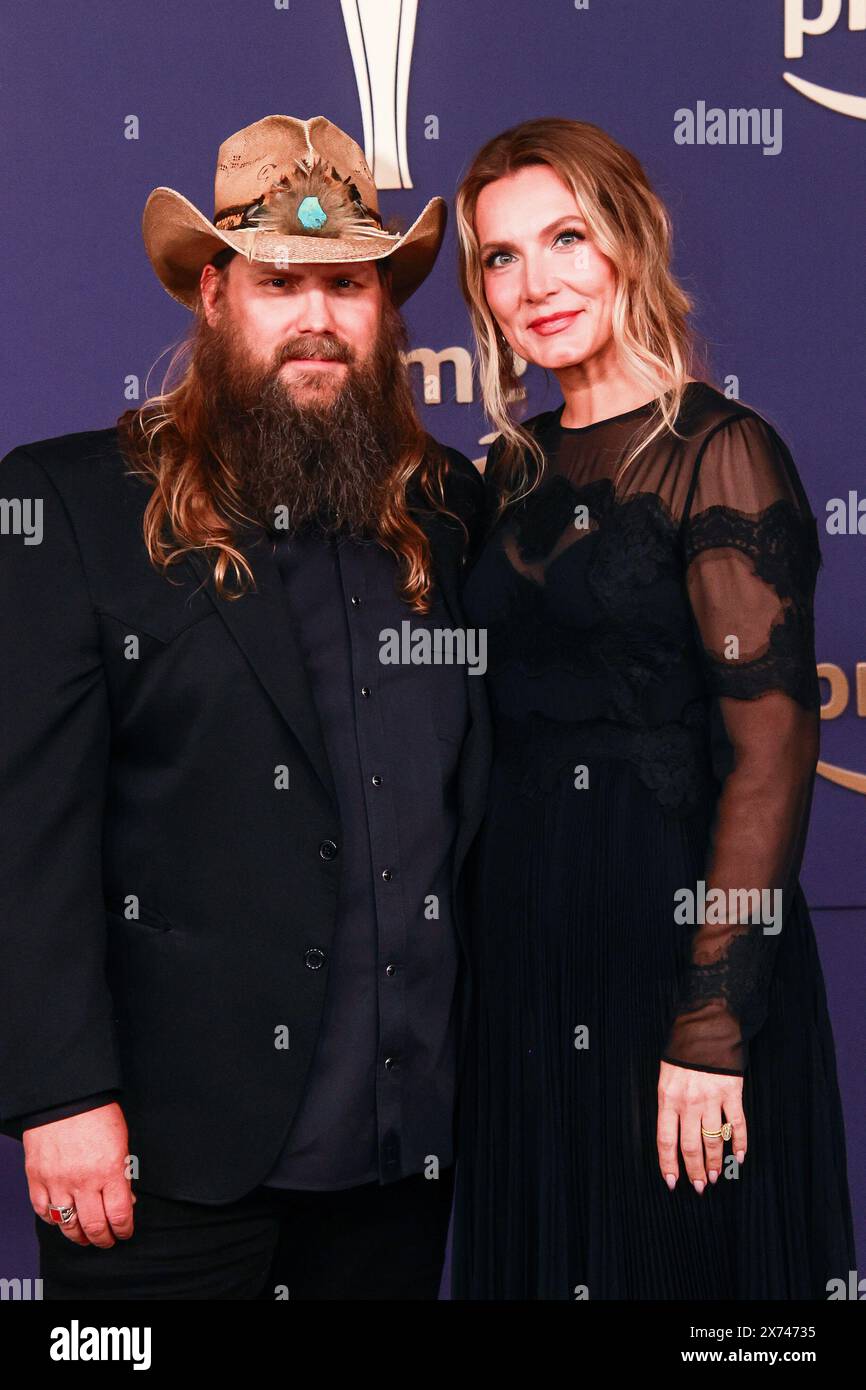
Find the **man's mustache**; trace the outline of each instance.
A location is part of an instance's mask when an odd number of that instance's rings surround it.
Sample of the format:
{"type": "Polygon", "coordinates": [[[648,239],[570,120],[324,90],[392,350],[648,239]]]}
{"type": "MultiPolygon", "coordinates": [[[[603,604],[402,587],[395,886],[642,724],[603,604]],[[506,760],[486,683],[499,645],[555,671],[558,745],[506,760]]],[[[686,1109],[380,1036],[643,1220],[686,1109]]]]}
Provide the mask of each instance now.
{"type": "Polygon", "coordinates": [[[307,337],[290,340],[281,349],[278,362],[278,367],[287,361],[319,358],[346,363],[354,362],[354,353],[349,345],[332,336],[317,337],[307,337]]]}

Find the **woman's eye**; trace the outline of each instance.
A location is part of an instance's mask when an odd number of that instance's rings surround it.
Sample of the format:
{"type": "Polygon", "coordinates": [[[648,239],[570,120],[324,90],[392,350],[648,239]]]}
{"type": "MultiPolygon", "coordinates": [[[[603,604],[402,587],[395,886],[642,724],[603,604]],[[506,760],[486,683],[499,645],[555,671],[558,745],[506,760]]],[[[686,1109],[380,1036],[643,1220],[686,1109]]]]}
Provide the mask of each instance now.
{"type": "Polygon", "coordinates": [[[510,254],[506,252],[499,252],[495,251],[488,254],[484,260],[484,264],[485,268],[489,268],[493,267],[500,256],[506,256],[510,254]]]}
{"type": "Polygon", "coordinates": [[[557,241],[564,237],[573,237],[581,241],[585,241],[585,234],[575,229],[565,229],[559,233],[556,239],[557,241]]]}

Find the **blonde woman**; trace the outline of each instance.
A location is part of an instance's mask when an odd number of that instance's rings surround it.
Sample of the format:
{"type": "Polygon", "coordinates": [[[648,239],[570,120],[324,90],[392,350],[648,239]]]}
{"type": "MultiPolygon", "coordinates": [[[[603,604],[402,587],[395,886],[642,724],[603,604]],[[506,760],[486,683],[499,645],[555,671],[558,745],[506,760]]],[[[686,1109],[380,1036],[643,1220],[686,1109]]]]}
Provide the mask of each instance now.
{"type": "Polygon", "coordinates": [[[456,1298],[575,1299],[827,1298],[827,1281],[855,1267],[843,1127],[824,986],[807,905],[798,881],[820,736],[811,602],[820,558],[815,520],[787,446],[764,416],[692,375],[696,354],[686,318],[692,303],[670,274],[670,219],[635,157],[593,124],[541,118],[506,131],[481,148],[456,198],[462,288],[471,313],[486,412],[499,432],[487,460],[491,528],[465,587],[469,622],[485,628],[497,746],[487,814],[475,861],[472,1038],[461,1094],[454,1288],[456,1298]],[[563,404],[518,424],[513,353],[553,373],[563,404]]]}

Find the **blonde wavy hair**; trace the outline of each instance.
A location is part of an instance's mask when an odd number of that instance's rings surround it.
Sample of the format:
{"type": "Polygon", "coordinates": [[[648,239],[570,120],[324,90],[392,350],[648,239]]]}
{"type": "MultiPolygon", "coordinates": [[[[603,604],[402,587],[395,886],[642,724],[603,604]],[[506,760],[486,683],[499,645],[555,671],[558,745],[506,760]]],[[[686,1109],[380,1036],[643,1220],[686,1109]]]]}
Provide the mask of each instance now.
{"type": "Polygon", "coordinates": [[[572,192],[591,239],[615,267],[616,281],[611,330],[625,368],[644,384],[657,403],[644,432],[626,456],[614,480],[615,484],[650,442],[666,429],[681,437],[675,427],[685,386],[698,354],[697,337],[686,321],[695,304],[669,270],[673,228],[665,205],[651,188],[639,160],[597,125],[563,118],[540,118],[521,123],[495,136],[479,150],[461,181],[455,199],[460,286],[468,307],[475,340],[475,360],[485,413],[502,438],[494,441],[489,470],[500,491],[499,511],[536,487],[544,468],[544,453],[532,433],[513,416],[512,402],[523,397],[512,350],[495,319],[484,295],[483,269],[475,227],[477,199],[487,184],[530,165],[549,165],[572,192]]]}

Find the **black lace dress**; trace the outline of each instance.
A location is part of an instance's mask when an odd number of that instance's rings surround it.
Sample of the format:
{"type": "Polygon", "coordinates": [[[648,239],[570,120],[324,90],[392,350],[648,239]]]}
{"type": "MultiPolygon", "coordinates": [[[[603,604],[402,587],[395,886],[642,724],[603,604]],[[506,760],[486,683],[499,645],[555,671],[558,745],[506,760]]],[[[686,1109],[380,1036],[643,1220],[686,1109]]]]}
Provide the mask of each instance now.
{"type": "Polygon", "coordinates": [[[820,558],[816,523],[786,445],[764,418],[704,383],[690,383],[677,424],[682,440],[665,430],[627,470],[615,496],[612,480],[636,431],[646,431],[651,405],[575,430],[559,424],[564,406],[529,421],[545,450],[549,467],[534,494],[507,510],[487,539],[466,584],[468,622],[488,630],[488,679],[497,740],[487,815],[474,857],[473,957],[474,999],[468,1060],[461,1087],[453,1284],[456,1299],[826,1299],[828,1281],[855,1268],[843,1127],[831,1029],[813,928],[798,879],[818,749],[819,701],[811,603],[820,558]],[[723,1176],[699,1196],[684,1173],[671,1193],[659,1172],[656,1147],[657,1086],[660,1059],[691,1068],[743,1075],[749,1153],[741,1167],[727,1153],[723,1176]],[[726,893],[721,911],[700,899],[716,888],[726,893]],[[738,898],[735,890],[765,890],[765,897],[738,898]]]}

